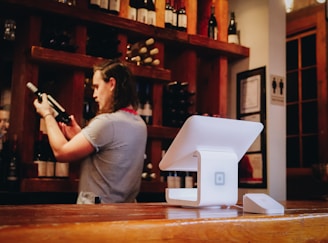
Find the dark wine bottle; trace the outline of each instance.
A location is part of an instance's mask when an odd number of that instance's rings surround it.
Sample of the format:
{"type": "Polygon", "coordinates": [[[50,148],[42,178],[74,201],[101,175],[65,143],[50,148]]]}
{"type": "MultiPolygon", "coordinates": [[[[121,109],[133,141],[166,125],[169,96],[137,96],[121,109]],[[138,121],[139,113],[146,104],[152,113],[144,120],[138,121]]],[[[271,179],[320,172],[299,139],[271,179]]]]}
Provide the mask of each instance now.
{"type": "Polygon", "coordinates": [[[172,14],[173,8],[171,4],[171,1],[170,0],[166,0],[165,11],[165,28],[172,28],[172,14]]]}
{"type": "Polygon", "coordinates": [[[135,20],[136,22],[137,18],[137,0],[131,0],[129,1],[128,12],[128,19],[135,20]]]}
{"type": "Polygon", "coordinates": [[[126,60],[133,62],[134,62],[138,65],[143,65],[143,64],[147,65],[151,65],[151,64],[153,60],[153,56],[158,53],[158,48],[153,48],[155,41],[153,38],[149,38],[148,40],[142,41],[137,42],[131,45],[129,44],[127,48],[126,56],[126,60]]]}
{"type": "Polygon", "coordinates": [[[172,9],[172,29],[177,29],[178,27],[178,7],[177,2],[173,0],[172,9]]]}
{"type": "Polygon", "coordinates": [[[7,187],[8,191],[19,191],[19,157],[17,147],[17,135],[15,134],[12,141],[10,152],[9,160],[7,161],[8,165],[7,180],[7,187]]]}
{"type": "Polygon", "coordinates": [[[174,0],[172,0],[173,4],[171,4],[172,8],[172,29],[177,30],[178,28],[178,3],[174,0]]]}
{"type": "Polygon", "coordinates": [[[156,11],[155,7],[154,0],[147,0],[147,23],[150,25],[156,26],[156,11]]]}
{"type": "Polygon", "coordinates": [[[211,14],[208,23],[208,37],[212,39],[217,40],[218,34],[218,28],[217,21],[215,15],[215,8],[213,4],[211,7],[211,14]]]}
{"type": "Polygon", "coordinates": [[[147,24],[148,22],[147,17],[148,19],[148,17],[147,0],[136,0],[139,1],[137,12],[137,21],[139,21],[139,22],[147,24]]]}
{"type": "Polygon", "coordinates": [[[142,113],[141,117],[143,118],[146,123],[147,124],[151,125],[152,123],[152,102],[151,93],[150,88],[151,90],[150,84],[147,83],[145,86],[145,98],[142,113]]]}
{"type": "Polygon", "coordinates": [[[33,160],[36,165],[37,165],[38,171],[38,177],[45,177],[46,175],[46,166],[47,166],[45,145],[44,136],[43,132],[41,130],[37,139],[34,144],[34,158],[33,160]]]}
{"type": "Polygon", "coordinates": [[[182,31],[186,32],[187,30],[187,16],[185,7],[184,0],[180,0],[180,5],[178,11],[178,17],[177,26],[179,31],[182,31]]]}
{"type": "Polygon", "coordinates": [[[7,152],[7,147],[8,141],[6,141],[4,136],[0,138],[0,191],[5,190],[6,188],[6,180],[7,172],[6,167],[7,169],[6,161],[6,157],[8,153],[7,152]]]}
{"type": "Polygon", "coordinates": [[[120,0],[110,0],[108,5],[109,13],[116,15],[119,15],[120,9],[120,0]]]}
{"type": "Polygon", "coordinates": [[[230,18],[228,29],[228,43],[240,44],[239,43],[239,39],[238,39],[236,23],[235,18],[235,14],[236,13],[232,12],[231,11],[230,18]]]}
{"type": "MultiPolygon", "coordinates": [[[[47,94],[47,97],[50,105],[53,109],[55,113],[54,118],[55,116],[56,121],[61,122],[65,122],[63,123],[69,124],[71,121],[69,114],[67,114],[65,110],[51,95],[47,94]]],[[[42,92],[38,90],[39,89],[30,82],[29,83],[28,81],[27,86],[37,97],[40,102],[42,101],[42,92]]]]}

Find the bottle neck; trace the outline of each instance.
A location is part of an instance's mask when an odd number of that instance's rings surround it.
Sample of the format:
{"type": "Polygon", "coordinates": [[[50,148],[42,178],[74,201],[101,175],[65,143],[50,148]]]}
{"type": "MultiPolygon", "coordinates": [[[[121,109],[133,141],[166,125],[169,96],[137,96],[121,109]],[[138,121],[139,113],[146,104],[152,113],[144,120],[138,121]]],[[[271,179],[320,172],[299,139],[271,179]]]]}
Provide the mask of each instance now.
{"type": "Polygon", "coordinates": [[[212,4],[211,9],[211,15],[215,15],[215,8],[212,4]]]}

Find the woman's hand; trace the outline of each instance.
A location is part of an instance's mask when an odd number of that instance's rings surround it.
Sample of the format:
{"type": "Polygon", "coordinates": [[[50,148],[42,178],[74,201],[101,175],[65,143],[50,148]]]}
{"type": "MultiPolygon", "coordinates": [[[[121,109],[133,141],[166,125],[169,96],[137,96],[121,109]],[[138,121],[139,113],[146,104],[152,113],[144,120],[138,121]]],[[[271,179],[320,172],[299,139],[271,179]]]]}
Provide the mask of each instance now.
{"type": "Polygon", "coordinates": [[[60,128],[65,137],[69,140],[75,136],[75,135],[81,131],[81,128],[77,123],[73,115],[71,115],[70,118],[71,118],[71,122],[70,125],[66,125],[65,123],[60,122],[59,125],[60,128]]]}
{"type": "Polygon", "coordinates": [[[44,118],[45,116],[50,115],[54,115],[53,109],[51,107],[48,101],[47,95],[44,92],[42,95],[42,102],[39,102],[38,99],[35,99],[34,103],[33,103],[36,109],[37,113],[39,113],[40,116],[44,118]]]}

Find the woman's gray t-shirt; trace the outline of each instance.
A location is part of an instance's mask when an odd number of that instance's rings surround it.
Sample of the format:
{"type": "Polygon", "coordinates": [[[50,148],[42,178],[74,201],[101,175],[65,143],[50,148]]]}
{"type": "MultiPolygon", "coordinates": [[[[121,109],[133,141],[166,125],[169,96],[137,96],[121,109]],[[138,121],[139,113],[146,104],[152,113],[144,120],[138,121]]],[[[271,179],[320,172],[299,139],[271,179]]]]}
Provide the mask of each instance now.
{"type": "Polygon", "coordinates": [[[81,130],[83,134],[96,150],[93,154],[84,159],[81,165],[81,170],[79,186],[79,192],[90,192],[100,197],[102,202],[106,203],[129,202],[134,202],[138,193],[139,193],[147,138],[147,128],[145,123],[140,116],[120,110],[114,113],[101,114],[95,117],[86,127],[81,130]]]}

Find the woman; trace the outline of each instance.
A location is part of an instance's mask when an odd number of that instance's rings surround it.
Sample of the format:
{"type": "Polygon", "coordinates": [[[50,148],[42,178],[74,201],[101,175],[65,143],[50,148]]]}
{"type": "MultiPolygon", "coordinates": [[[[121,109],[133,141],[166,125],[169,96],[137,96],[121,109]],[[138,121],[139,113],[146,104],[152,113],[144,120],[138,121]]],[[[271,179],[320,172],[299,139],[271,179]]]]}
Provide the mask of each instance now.
{"type": "Polygon", "coordinates": [[[79,187],[79,192],[78,203],[87,203],[89,195],[93,195],[91,201],[96,197],[100,197],[103,203],[132,202],[135,200],[140,188],[142,170],[147,137],[147,131],[146,124],[136,112],[138,101],[135,84],[131,73],[127,67],[117,60],[111,60],[94,67],[94,71],[92,83],[94,90],[93,97],[98,104],[99,108],[99,112],[97,116],[91,120],[87,126],[81,130],[73,116],[71,116],[71,124],[57,123],[53,115],[53,111],[47,101],[47,96],[43,93],[43,98],[41,103],[35,100],[34,104],[37,111],[45,120],[46,127],[50,145],[57,160],[70,162],[82,160],[79,187]]]}

